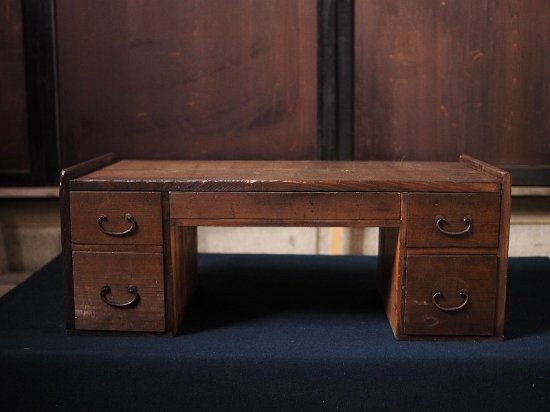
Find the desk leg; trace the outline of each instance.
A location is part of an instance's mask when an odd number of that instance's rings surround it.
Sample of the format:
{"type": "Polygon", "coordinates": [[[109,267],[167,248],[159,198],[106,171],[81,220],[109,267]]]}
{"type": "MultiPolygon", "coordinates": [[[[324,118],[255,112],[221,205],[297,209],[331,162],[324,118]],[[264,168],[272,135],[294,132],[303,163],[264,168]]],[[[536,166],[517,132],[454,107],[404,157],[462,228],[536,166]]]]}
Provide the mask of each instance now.
{"type": "Polygon", "coordinates": [[[378,288],[383,298],[386,314],[394,335],[398,339],[402,338],[403,322],[403,304],[405,260],[405,256],[406,252],[402,240],[403,235],[399,228],[380,228],[379,247],[378,280],[378,288]]]}
{"type": "Polygon", "coordinates": [[[174,223],[170,226],[170,247],[172,274],[171,291],[172,295],[173,331],[174,336],[178,331],[182,322],[185,310],[198,283],[197,270],[197,228],[189,226],[180,226],[174,223]]]}
{"type": "Polygon", "coordinates": [[[391,327],[395,337],[398,339],[404,338],[403,331],[403,307],[405,288],[406,242],[406,230],[407,202],[406,195],[402,194],[403,198],[401,204],[401,214],[402,218],[400,227],[381,227],[379,238],[378,287],[383,299],[386,313],[391,327]]]}

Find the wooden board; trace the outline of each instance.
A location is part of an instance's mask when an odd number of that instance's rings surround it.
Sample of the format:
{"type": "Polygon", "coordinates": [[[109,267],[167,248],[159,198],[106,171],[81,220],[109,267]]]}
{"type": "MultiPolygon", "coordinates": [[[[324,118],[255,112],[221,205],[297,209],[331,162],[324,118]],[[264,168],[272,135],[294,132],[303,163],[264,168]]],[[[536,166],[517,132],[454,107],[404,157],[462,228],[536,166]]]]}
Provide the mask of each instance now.
{"type": "Polygon", "coordinates": [[[93,244],[162,245],[161,193],[115,192],[70,192],[71,209],[72,243],[93,244]],[[133,217],[131,223],[125,218],[130,215],[133,217]],[[105,218],[100,224],[99,220],[101,215],[105,218]],[[119,235],[126,232],[127,234],[119,235]]]}
{"type": "Polygon", "coordinates": [[[75,328],[85,330],[139,331],[156,332],[161,332],[165,330],[163,254],[153,253],[77,252],[73,252],[74,280],[75,328]],[[110,286],[111,292],[107,298],[110,302],[123,303],[131,301],[135,297],[126,290],[132,285],[136,287],[139,297],[134,306],[127,308],[118,308],[110,306],[101,300],[100,291],[105,286],[110,286]]]}
{"type": "Polygon", "coordinates": [[[299,193],[291,192],[263,193],[252,192],[248,193],[238,192],[227,193],[205,192],[171,192],[170,197],[171,219],[256,219],[276,221],[287,220],[336,220],[340,219],[375,220],[400,220],[400,194],[389,192],[351,192],[347,193],[329,192],[303,192],[299,193]]]}
{"type": "Polygon", "coordinates": [[[56,3],[57,54],[59,65],[59,94],[63,165],[73,164],[110,150],[131,158],[183,159],[200,158],[312,159],[316,156],[317,117],[317,0],[226,0],[165,0],[160,3],[143,0],[82,0],[60,0],[56,3]]]}
{"type": "Polygon", "coordinates": [[[316,161],[122,161],[71,181],[71,190],[162,190],[185,191],[429,191],[472,192],[479,191],[500,192],[500,183],[499,179],[460,162],[344,162],[316,161]]]}
{"type": "Polygon", "coordinates": [[[16,171],[20,173],[30,168],[29,149],[27,131],[27,101],[25,79],[25,67],[23,39],[23,26],[21,4],[21,0],[1,0],[0,5],[0,133],[0,172],[12,172],[16,171]]]}
{"type": "Polygon", "coordinates": [[[439,193],[411,193],[409,197],[409,206],[408,211],[409,231],[407,242],[407,247],[437,247],[494,248],[498,247],[500,224],[500,208],[501,198],[499,194],[487,193],[463,193],[459,194],[439,193]],[[452,233],[458,233],[467,230],[463,235],[446,235],[442,230],[452,233]],[[446,220],[439,224],[439,230],[436,221],[437,215],[446,220]],[[467,224],[463,219],[468,219],[467,224]]]}
{"type": "Polygon", "coordinates": [[[498,164],[548,164],[550,157],[550,83],[547,79],[550,68],[550,28],[550,2],[546,0],[488,0],[432,1],[402,0],[398,1],[362,0],[355,3],[355,158],[385,160],[451,160],[461,153],[468,153],[483,160],[498,164]]]}
{"type": "Polygon", "coordinates": [[[406,289],[404,319],[404,333],[411,335],[493,335],[495,331],[495,307],[497,299],[497,257],[486,255],[473,256],[469,255],[439,255],[435,256],[411,256],[407,258],[406,275],[406,289]],[[437,308],[433,302],[433,296],[436,291],[440,291],[441,295],[437,297],[436,302],[445,309],[456,308],[465,303],[462,309],[450,311],[444,311],[437,308]],[[460,296],[459,291],[463,291],[468,295],[460,296]]]}

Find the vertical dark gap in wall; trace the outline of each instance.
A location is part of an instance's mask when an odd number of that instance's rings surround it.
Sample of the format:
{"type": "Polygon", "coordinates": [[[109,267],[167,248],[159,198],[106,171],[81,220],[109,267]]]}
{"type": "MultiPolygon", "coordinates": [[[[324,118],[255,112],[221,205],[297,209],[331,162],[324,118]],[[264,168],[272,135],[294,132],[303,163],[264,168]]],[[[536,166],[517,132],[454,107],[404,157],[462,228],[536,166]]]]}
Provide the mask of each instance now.
{"type": "Polygon", "coordinates": [[[325,160],[353,160],[353,50],[353,0],[318,0],[319,13],[318,76],[319,81],[318,108],[319,117],[318,136],[318,158],[325,160]]]}
{"type": "Polygon", "coordinates": [[[317,158],[323,160],[334,160],[338,158],[337,147],[336,112],[336,0],[318,0],[318,143],[317,158]]]}
{"type": "Polygon", "coordinates": [[[354,30],[354,0],[338,0],[336,4],[336,94],[336,115],[337,151],[339,160],[352,160],[354,151],[353,111],[354,95],[354,62],[353,58],[354,30]]]}
{"type": "Polygon", "coordinates": [[[59,167],[58,142],[56,126],[55,69],[53,7],[53,0],[23,0],[22,4],[23,20],[23,37],[24,41],[28,118],[28,132],[31,167],[31,185],[50,185],[57,184],[59,167]]]}

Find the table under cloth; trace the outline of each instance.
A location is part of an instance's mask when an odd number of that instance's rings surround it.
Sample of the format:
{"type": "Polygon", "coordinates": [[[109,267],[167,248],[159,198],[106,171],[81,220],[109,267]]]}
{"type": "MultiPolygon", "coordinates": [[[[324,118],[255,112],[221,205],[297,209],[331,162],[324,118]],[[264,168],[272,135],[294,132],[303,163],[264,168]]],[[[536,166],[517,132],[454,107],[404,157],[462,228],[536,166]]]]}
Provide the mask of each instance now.
{"type": "Polygon", "coordinates": [[[155,335],[70,336],[65,333],[65,313],[62,265],[59,256],[0,300],[0,404],[3,410],[116,410],[245,411],[467,410],[548,410],[550,406],[550,258],[510,258],[504,341],[396,341],[386,320],[381,300],[376,291],[376,257],[344,256],[234,255],[199,254],[200,285],[178,335],[174,338],[155,335]]]}

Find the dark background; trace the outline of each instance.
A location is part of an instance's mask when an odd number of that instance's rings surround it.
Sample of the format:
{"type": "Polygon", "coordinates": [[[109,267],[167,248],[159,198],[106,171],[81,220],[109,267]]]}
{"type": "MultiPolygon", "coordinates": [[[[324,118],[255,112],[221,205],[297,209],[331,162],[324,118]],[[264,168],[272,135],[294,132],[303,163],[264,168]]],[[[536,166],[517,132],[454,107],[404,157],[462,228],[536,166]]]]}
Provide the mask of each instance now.
{"type": "Polygon", "coordinates": [[[462,152],[512,170],[515,185],[550,185],[550,3],[546,0],[463,0],[459,1],[373,0],[167,0],[160,3],[152,0],[0,0],[0,185],[55,185],[61,168],[112,150],[123,158],[252,159],[455,160],[462,152]]]}

